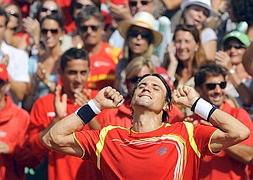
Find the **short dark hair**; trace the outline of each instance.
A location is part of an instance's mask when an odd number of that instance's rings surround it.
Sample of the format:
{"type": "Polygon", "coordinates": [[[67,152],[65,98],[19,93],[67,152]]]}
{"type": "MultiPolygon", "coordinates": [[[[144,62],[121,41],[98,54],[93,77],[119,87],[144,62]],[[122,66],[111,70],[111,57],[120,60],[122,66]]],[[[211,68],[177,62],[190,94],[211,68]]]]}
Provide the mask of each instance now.
{"type": "MultiPolygon", "coordinates": [[[[146,74],[139,79],[137,85],[138,85],[140,81],[146,77],[150,76],[154,76],[160,79],[164,85],[166,89],[166,95],[165,99],[168,104],[169,108],[171,105],[172,93],[170,87],[166,81],[161,75],[156,73],[151,73],[153,74],[146,74]]],[[[166,122],[168,120],[169,116],[167,112],[168,111],[165,111],[163,110],[162,118],[162,122],[166,122]]],[[[136,86],[134,90],[135,91],[137,86],[136,86]]]]}
{"type": "Polygon", "coordinates": [[[89,58],[88,53],[83,49],[75,48],[71,48],[67,50],[62,54],[60,62],[60,67],[61,71],[64,71],[68,62],[72,60],[77,59],[81,60],[88,61],[88,65],[89,63],[89,58]]]}
{"type": "Polygon", "coordinates": [[[0,16],[4,16],[5,18],[5,25],[6,27],[9,20],[9,17],[5,10],[1,7],[0,8],[0,16]]]}
{"type": "Polygon", "coordinates": [[[52,20],[56,21],[61,29],[64,30],[64,22],[62,17],[56,14],[51,14],[49,15],[48,15],[42,18],[41,22],[40,23],[41,27],[43,23],[43,22],[48,19],[51,20],[52,20]]]}
{"type": "Polygon", "coordinates": [[[195,87],[199,87],[205,83],[208,76],[212,75],[213,76],[217,76],[221,75],[225,78],[227,74],[227,69],[213,62],[209,62],[200,66],[194,76],[195,87]]]}
{"type": "Polygon", "coordinates": [[[76,20],[77,27],[80,28],[80,25],[82,25],[83,21],[86,21],[92,18],[93,17],[95,18],[104,25],[104,17],[97,7],[93,5],[88,5],[90,6],[84,6],[77,15],[76,20]]]}

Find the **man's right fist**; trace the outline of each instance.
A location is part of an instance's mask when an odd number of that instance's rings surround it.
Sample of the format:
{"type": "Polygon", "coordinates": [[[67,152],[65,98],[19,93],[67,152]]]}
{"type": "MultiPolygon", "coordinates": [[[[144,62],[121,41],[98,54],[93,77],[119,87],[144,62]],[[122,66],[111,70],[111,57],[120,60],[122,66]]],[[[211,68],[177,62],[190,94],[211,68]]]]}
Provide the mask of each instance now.
{"type": "Polygon", "coordinates": [[[115,89],[109,86],[106,87],[99,91],[95,98],[93,99],[98,108],[101,110],[109,108],[113,108],[117,107],[122,104],[124,100],[122,95],[115,89]]]}

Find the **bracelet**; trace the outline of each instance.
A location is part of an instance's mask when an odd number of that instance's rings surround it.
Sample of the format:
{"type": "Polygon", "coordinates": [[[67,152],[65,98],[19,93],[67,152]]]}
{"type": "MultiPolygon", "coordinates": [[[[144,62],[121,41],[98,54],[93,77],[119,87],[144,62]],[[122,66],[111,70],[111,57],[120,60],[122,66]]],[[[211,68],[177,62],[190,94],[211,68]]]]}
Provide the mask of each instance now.
{"type": "Polygon", "coordinates": [[[207,121],[209,121],[210,118],[213,113],[217,108],[215,107],[211,104],[202,98],[200,98],[196,100],[193,105],[191,109],[192,111],[198,115],[203,118],[207,121]]]}
{"type": "Polygon", "coordinates": [[[96,105],[92,99],[88,102],[88,103],[82,106],[73,113],[76,114],[81,120],[84,124],[86,124],[90,122],[97,114],[101,112],[101,111],[96,105]]]}

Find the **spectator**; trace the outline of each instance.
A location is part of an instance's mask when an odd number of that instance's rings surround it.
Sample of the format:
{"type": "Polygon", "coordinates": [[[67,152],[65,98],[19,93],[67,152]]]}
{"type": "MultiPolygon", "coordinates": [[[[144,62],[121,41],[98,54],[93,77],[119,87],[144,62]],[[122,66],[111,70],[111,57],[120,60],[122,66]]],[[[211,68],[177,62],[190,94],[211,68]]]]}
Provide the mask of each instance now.
{"type": "Polygon", "coordinates": [[[13,3],[12,3],[5,5],[5,10],[8,15],[9,15],[9,19],[5,33],[5,39],[6,43],[15,47],[19,49],[28,50],[29,50],[29,37],[27,33],[23,32],[22,27],[22,15],[19,6],[13,3]]]}
{"type": "Polygon", "coordinates": [[[2,63],[6,63],[7,67],[10,77],[10,86],[11,84],[10,92],[12,93],[12,97],[15,103],[17,103],[21,102],[28,91],[29,85],[29,80],[30,82],[28,71],[28,54],[24,51],[7,44],[4,40],[4,37],[8,22],[9,19],[7,13],[0,6],[0,42],[1,46],[0,50],[1,58],[2,63]]]}
{"type": "Polygon", "coordinates": [[[124,71],[128,63],[134,58],[138,56],[143,56],[148,59],[152,61],[155,66],[159,66],[160,64],[157,56],[153,55],[154,46],[158,46],[162,40],[162,34],[155,30],[154,21],[155,21],[154,17],[150,14],[146,12],[138,12],[132,20],[122,21],[119,26],[119,31],[125,39],[125,45],[123,51],[124,55],[117,65],[116,72],[117,79],[116,84],[117,89],[119,89],[121,93],[125,94],[126,90],[124,84],[125,77],[125,73],[124,71]]]}
{"type": "Polygon", "coordinates": [[[43,132],[41,137],[44,144],[49,148],[68,154],[83,158],[88,158],[95,162],[103,175],[104,179],[139,179],[140,177],[146,179],[154,179],[158,178],[167,179],[197,179],[200,160],[205,154],[213,152],[218,152],[244,140],[249,136],[249,129],[229,114],[214,108],[211,104],[204,100],[199,98],[198,93],[192,88],[187,86],[174,91],[173,98],[174,102],[186,105],[217,127],[198,125],[194,126],[193,124],[185,122],[181,122],[173,124],[162,123],[163,117],[163,112],[169,108],[171,100],[171,91],[165,80],[159,74],[149,74],[142,77],[135,90],[131,102],[131,106],[133,109],[133,126],[129,129],[118,126],[108,126],[99,131],[95,131],[79,130],[103,109],[111,108],[115,108],[122,102],[123,98],[116,90],[110,87],[103,88],[94,99],[90,101],[75,113],[58,122],[43,132]],[[126,160],[132,164],[124,163],[126,160]]]}
{"type": "Polygon", "coordinates": [[[207,60],[206,59],[205,54],[201,45],[200,41],[199,32],[194,26],[190,25],[181,24],[176,27],[173,38],[173,43],[168,49],[168,53],[167,55],[168,59],[164,66],[167,70],[170,77],[174,83],[174,87],[179,87],[184,85],[188,85],[194,87],[193,78],[192,78],[194,73],[200,64],[207,60]]]}
{"type": "Polygon", "coordinates": [[[217,47],[217,37],[215,33],[211,28],[205,27],[205,23],[207,22],[207,18],[211,15],[212,11],[211,3],[210,0],[184,0],[181,5],[182,15],[183,22],[186,24],[193,25],[199,30],[201,43],[204,49],[206,56],[208,60],[214,60],[215,55],[217,47]]]}
{"type": "MultiPolygon", "coordinates": [[[[32,160],[32,165],[35,166],[35,162],[41,162],[45,156],[48,156],[48,180],[57,179],[71,179],[93,179],[95,175],[96,169],[87,161],[81,160],[75,157],[63,155],[59,153],[50,151],[44,147],[40,140],[40,134],[44,129],[68,115],[76,110],[84,103],[94,96],[95,92],[85,88],[89,72],[89,63],[88,54],[84,50],[73,48],[71,48],[62,55],[60,65],[60,73],[62,82],[62,86],[58,85],[54,95],[54,92],[40,98],[35,102],[31,112],[31,123],[29,127],[29,149],[33,149],[28,158],[34,157],[36,160],[32,160]],[[61,107],[57,102],[61,100],[62,102],[61,107]]],[[[83,128],[87,129],[96,129],[100,128],[99,124],[95,120],[83,128]]]]}
{"type": "Polygon", "coordinates": [[[77,15],[83,7],[88,6],[86,5],[90,5],[97,6],[97,8],[100,8],[100,4],[99,0],[84,0],[86,1],[80,0],[73,0],[71,1],[70,10],[70,14],[72,18],[72,20],[70,24],[68,24],[67,28],[67,32],[76,34],[76,25],[75,20],[77,16],[77,15]]]}
{"type": "Polygon", "coordinates": [[[19,180],[24,178],[24,167],[22,162],[18,161],[20,155],[19,153],[27,136],[27,130],[30,120],[29,114],[25,111],[18,107],[12,102],[11,98],[7,95],[10,88],[9,79],[8,73],[5,65],[0,63],[0,125],[1,132],[0,143],[0,179],[4,179],[19,180]]]}
{"type": "MultiPolygon", "coordinates": [[[[163,16],[164,11],[165,13],[165,8],[164,1],[160,0],[147,0],[143,1],[139,0],[128,0],[128,4],[122,7],[117,5],[113,3],[108,2],[109,8],[115,18],[116,16],[118,19],[125,20],[131,20],[137,13],[142,12],[147,12],[151,14],[155,17],[154,25],[154,29],[158,31],[162,34],[163,38],[161,44],[155,48],[154,53],[156,55],[159,57],[159,65],[161,65],[163,61],[164,55],[165,52],[168,45],[171,41],[172,37],[171,28],[171,23],[169,19],[167,17],[163,16]]],[[[109,40],[110,44],[111,44],[116,47],[123,48],[124,42],[124,40],[119,32],[120,31],[114,31],[109,40]]]]}
{"type": "Polygon", "coordinates": [[[110,46],[107,42],[103,41],[104,27],[104,18],[98,8],[94,6],[87,6],[83,8],[80,11],[77,16],[78,31],[83,41],[84,45],[84,49],[89,52],[90,60],[90,76],[88,82],[88,87],[97,90],[101,89],[108,85],[113,85],[115,80],[115,71],[116,65],[121,54],[121,50],[117,48],[110,46]]]}
{"type": "MultiPolygon", "coordinates": [[[[42,19],[43,19],[47,16],[51,15],[53,16],[57,16],[62,19],[65,20],[65,19],[61,10],[61,9],[57,3],[53,0],[46,0],[42,2],[38,8],[38,11],[36,16],[33,20],[31,17],[24,18],[23,21],[23,25],[25,30],[30,34],[32,43],[31,44],[31,54],[33,55],[37,55],[39,47],[40,47],[40,39],[42,36],[40,31],[41,31],[40,27],[42,19]]],[[[71,47],[72,47],[72,41],[71,37],[65,34],[63,34],[61,40],[61,46],[62,52],[63,52],[71,47]]],[[[62,27],[63,32],[64,31],[64,27],[62,27]]]]}
{"type": "Polygon", "coordinates": [[[24,107],[29,110],[34,102],[37,98],[47,94],[54,91],[57,83],[59,79],[57,69],[58,71],[59,60],[62,53],[61,46],[61,38],[64,33],[63,30],[63,20],[59,16],[53,15],[49,15],[42,19],[41,24],[41,37],[42,41],[41,48],[41,55],[34,58],[30,60],[29,65],[29,69],[32,79],[32,89],[29,95],[26,100],[24,107]]]}
{"type": "MultiPolygon", "coordinates": [[[[204,156],[201,161],[199,179],[222,179],[226,180],[239,179],[249,179],[249,175],[247,169],[247,165],[253,158],[253,125],[248,113],[241,108],[233,108],[226,102],[225,89],[227,83],[226,78],[227,73],[225,69],[220,66],[212,63],[202,65],[196,73],[194,77],[195,83],[196,88],[202,98],[203,98],[218,108],[227,113],[233,116],[250,129],[250,135],[248,139],[244,141],[239,144],[229,147],[217,154],[204,156]]],[[[193,119],[195,120],[199,120],[202,118],[194,116],[193,119]]],[[[196,121],[200,123],[205,121],[196,121]]]]}
{"type": "Polygon", "coordinates": [[[252,114],[253,112],[253,108],[251,107],[252,101],[253,93],[250,92],[250,86],[252,86],[253,85],[252,78],[246,71],[242,63],[242,59],[247,47],[249,47],[250,43],[250,41],[248,37],[245,33],[239,31],[239,30],[235,30],[231,32],[226,34],[223,39],[223,50],[225,51],[221,51],[217,52],[215,59],[216,59],[216,63],[221,65],[229,70],[228,77],[229,78],[228,85],[230,85],[227,89],[226,87],[226,92],[231,96],[237,99],[237,103],[238,102],[240,106],[242,106],[247,109],[250,114],[252,114]]]}

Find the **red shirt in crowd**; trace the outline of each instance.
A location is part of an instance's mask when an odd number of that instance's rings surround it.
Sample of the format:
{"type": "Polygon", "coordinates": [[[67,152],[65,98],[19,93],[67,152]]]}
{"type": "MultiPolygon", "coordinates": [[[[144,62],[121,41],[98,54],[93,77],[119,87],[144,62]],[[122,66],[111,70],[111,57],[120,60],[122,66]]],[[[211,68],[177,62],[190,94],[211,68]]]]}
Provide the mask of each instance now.
{"type": "Polygon", "coordinates": [[[75,132],[74,135],[76,140],[85,152],[84,157],[93,161],[101,172],[104,179],[138,179],[153,180],[158,178],[161,179],[178,179],[190,180],[197,179],[201,155],[210,152],[208,147],[210,138],[216,129],[213,127],[198,125],[194,126],[193,124],[185,122],[179,122],[173,124],[163,123],[161,127],[153,131],[144,133],[139,133],[127,128],[116,126],[108,126],[100,130],[75,132]]]}
{"type": "MultiPolygon", "coordinates": [[[[42,156],[48,155],[48,180],[70,180],[96,179],[97,174],[96,170],[96,166],[95,166],[90,162],[82,160],[73,156],[66,155],[58,153],[54,151],[46,149],[42,144],[40,137],[40,132],[49,126],[52,122],[55,116],[54,100],[55,94],[50,94],[45,96],[38,99],[34,104],[31,113],[31,124],[29,130],[30,135],[29,140],[30,147],[32,151],[33,156],[37,158],[39,162],[44,157],[42,156]]],[[[80,107],[76,105],[70,100],[67,100],[67,115],[72,113],[80,107]]],[[[87,124],[83,129],[90,129],[87,124]]]]}
{"type": "MultiPolygon", "coordinates": [[[[249,179],[249,174],[247,165],[229,156],[225,151],[221,151],[221,152],[217,154],[214,156],[206,156],[202,159],[200,169],[199,179],[202,180],[237,180],[242,179],[246,180],[249,179]]],[[[249,128],[251,133],[250,134],[249,138],[241,143],[240,144],[251,146],[253,147],[253,124],[249,116],[249,115],[244,109],[231,107],[227,102],[224,102],[220,109],[225,112],[226,112],[231,115],[237,119],[249,128]]],[[[196,115],[192,116],[190,116],[197,120],[198,120],[202,119],[196,115]]]]}
{"type": "Polygon", "coordinates": [[[6,96],[6,106],[1,110],[0,111],[0,141],[5,143],[9,146],[9,150],[8,154],[0,153],[0,179],[6,179],[15,180],[22,179],[24,176],[24,166],[17,161],[18,155],[19,157],[18,150],[18,149],[22,148],[24,142],[26,138],[27,129],[30,121],[30,117],[28,113],[24,110],[15,105],[12,101],[10,97],[6,96]]]}
{"type": "Polygon", "coordinates": [[[98,52],[90,56],[90,76],[88,80],[88,88],[99,90],[107,86],[112,86],[114,85],[115,77],[115,71],[116,65],[121,54],[121,50],[119,48],[115,48],[111,46],[107,43],[102,41],[98,52]]]}

